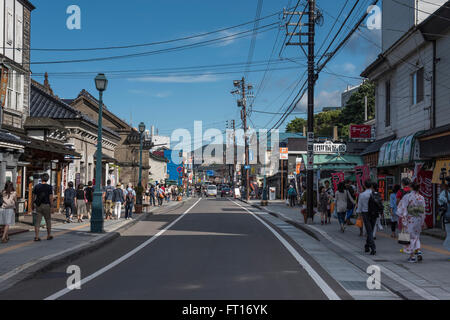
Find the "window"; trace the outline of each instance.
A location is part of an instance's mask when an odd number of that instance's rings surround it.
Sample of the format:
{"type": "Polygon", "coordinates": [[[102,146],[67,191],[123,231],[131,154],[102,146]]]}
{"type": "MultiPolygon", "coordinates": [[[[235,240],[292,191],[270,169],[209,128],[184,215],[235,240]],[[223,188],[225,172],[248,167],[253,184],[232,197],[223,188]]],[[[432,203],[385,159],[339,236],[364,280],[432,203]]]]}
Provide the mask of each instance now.
{"type": "Polygon", "coordinates": [[[13,40],[14,32],[13,34],[14,28],[13,17],[13,13],[11,8],[7,8],[7,16],[6,31],[7,43],[8,45],[12,45],[13,44],[13,40]]]}
{"type": "Polygon", "coordinates": [[[18,51],[22,50],[23,46],[22,40],[23,36],[23,26],[22,17],[21,17],[18,15],[16,15],[16,31],[15,46],[18,51]]]}
{"type": "Polygon", "coordinates": [[[385,84],[385,126],[388,127],[391,125],[391,84],[389,79],[385,84]]]}
{"type": "Polygon", "coordinates": [[[7,108],[15,110],[20,111],[22,110],[23,102],[23,75],[15,71],[10,71],[9,73],[7,89],[7,97],[6,104],[7,108]]]}
{"type": "Polygon", "coordinates": [[[424,68],[422,67],[414,73],[413,73],[411,77],[412,99],[411,103],[414,105],[423,101],[424,99],[424,68]]]}

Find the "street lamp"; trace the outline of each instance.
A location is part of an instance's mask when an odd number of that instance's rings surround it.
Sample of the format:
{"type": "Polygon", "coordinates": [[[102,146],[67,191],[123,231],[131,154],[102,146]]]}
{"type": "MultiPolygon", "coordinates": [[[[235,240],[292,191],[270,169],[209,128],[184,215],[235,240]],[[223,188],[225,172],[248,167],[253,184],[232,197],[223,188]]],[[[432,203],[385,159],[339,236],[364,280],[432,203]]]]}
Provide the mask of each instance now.
{"type": "Polygon", "coordinates": [[[138,127],[140,135],[140,156],[139,175],[139,180],[138,184],[140,188],[142,185],[142,160],[143,142],[143,135],[145,131],[146,127],[144,123],[142,122],[141,122],[138,127]]]}
{"type": "Polygon", "coordinates": [[[106,76],[102,72],[96,76],[95,81],[96,88],[99,92],[99,101],[98,124],[98,135],[96,167],[95,186],[93,197],[92,211],[91,224],[91,233],[104,233],[103,224],[104,223],[103,216],[103,211],[102,192],[101,188],[102,178],[102,127],[103,91],[105,91],[107,87],[108,83],[106,76]]]}

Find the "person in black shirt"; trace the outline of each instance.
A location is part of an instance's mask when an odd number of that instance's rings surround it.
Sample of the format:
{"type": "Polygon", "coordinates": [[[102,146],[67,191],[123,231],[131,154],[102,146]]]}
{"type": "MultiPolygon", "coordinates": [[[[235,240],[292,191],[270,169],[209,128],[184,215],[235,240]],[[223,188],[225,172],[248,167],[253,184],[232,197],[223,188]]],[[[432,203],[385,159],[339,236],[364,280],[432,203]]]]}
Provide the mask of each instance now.
{"type": "Polygon", "coordinates": [[[89,181],[88,183],[88,187],[85,188],[85,194],[87,202],[86,203],[86,208],[88,216],[89,221],[91,218],[92,209],[93,195],[94,190],[92,186],[93,185],[92,181],[89,181]]]}
{"type": "Polygon", "coordinates": [[[84,222],[83,221],[84,214],[86,214],[86,200],[84,188],[83,184],[80,184],[77,189],[76,194],[76,202],[78,221],[80,223],[84,222]]]}
{"type": "Polygon", "coordinates": [[[66,215],[66,223],[70,223],[73,222],[72,217],[76,212],[76,204],[75,206],[76,193],[75,189],[72,187],[74,186],[73,182],[69,182],[68,184],[68,188],[64,190],[64,204],[66,215]]]}
{"type": "Polygon", "coordinates": [[[35,237],[34,241],[41,241],[39,234],[40,224],[43,216],[45,220],[47,228],[47,240],[51,240],[54,238],[51,234],[51,216],[53,209],[52,207],[53,203],[53,190],[52,186],[48,185],[49,175],[45,173],[42,177],[42,182],[34,187],[33,192],[33,210],[36,209],[37,218],[35,222],[35,237]]]}

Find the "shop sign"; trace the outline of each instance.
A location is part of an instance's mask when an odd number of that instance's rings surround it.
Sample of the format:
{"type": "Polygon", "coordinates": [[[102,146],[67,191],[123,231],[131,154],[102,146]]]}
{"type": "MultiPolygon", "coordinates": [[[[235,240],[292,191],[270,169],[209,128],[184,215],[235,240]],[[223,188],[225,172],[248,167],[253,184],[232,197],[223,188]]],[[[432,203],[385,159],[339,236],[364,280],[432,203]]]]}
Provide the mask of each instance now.
{"type": "Polygon", "coordinates": [[[372,126],[368,125],[350,125],[350,138],[353,139],[370,139],[372,134],[372,126]]]}
{"type": "Polygon", "coordinates": [[[336,173],[332,173],[332,180],[334,191],[335,192],[337,191],[339,183],[344,182],[345,179],[344,172],[340,172],[336,173]]]}
{"type": "Polygon", "coordinates": [[[363,188],[365,181],[370,179],[370,169],[368,165],[362,165],[364,166],[359,166],[355,167],[355,172],[358,190],[359,193],[363,192],[364,188],[363,188]]]}
{"type": "Polygon", "coordinates": [[[280,148],[280,160],[288,160],[288,148],[280,148]]]}
{"type": "Polygon", "coordinates": [[[326,154],[345,153],[347,150],[347,146],[344,144],[335,144],[330,141],[320,144],[314,144],[314,153],[317,154],[326,154]]]}
{"type": "Polygon", "coordinates": [[[446,160],[437,160],[435,166],[433,173],[432,182],[432,183],[437,184],[441,184],[443,179],[450,176],[450,159],[446,160]]]}
{"type": "Polygon", "coordinates": [[[0,107],[3,108],[5,104],[7,92],[8,79],[9,75],[9,69],[2,65],[1,70],[0,90],[0,107]]]}
{"type": "Polygon", "coordinates": [[[426,216],[425,221],[429,228],[433,227],[433,187],[432,182],[433,176],[433,172],[429,171],[421,170],[418,174],[418,182],[420,186],[420,191],[419,189],[420,194],[424,197],[425,201],[425,212],[426,216]]]}

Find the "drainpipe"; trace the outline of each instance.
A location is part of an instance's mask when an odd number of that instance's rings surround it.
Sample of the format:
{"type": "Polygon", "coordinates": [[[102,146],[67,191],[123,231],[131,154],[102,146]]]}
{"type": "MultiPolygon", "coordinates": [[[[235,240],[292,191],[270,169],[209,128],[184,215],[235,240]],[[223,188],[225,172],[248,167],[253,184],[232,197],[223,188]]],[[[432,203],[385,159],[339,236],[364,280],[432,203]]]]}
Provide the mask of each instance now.
{"type": "Polygon", "coordinates": [[[432,95],[431,116],[431,129],[434,129],[436,126],[436,66],[437,62],[436,53],[436,40],[432,40],[433,50],[433,60],[432,81],[432,95]]]}

